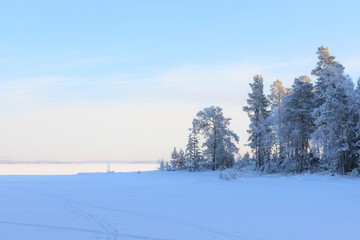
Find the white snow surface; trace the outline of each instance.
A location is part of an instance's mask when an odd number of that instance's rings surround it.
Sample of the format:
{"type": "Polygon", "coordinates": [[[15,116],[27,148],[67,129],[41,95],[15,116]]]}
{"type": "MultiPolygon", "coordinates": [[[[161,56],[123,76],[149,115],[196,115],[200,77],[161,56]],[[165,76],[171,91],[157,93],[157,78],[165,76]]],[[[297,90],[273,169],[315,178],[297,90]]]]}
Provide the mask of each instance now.
{"type": "Polygon", "coordinates": [[[273,175],[246,177],[239,177],[231,182],[218,179],[219,172],[207,172],[195,173],[182,171],[174,172],[148,171],[140,172],[107,174],[103,173],[56,176],[0,176],[0,240],[44,239],[107,240],[147,239],[152,240],[170,239],[175,240],[250,239],[263,240],[296,239],[348,239],[359,239],[360,213],[360,178],[309,175],[293,176],[277,176],[273,175]]]}

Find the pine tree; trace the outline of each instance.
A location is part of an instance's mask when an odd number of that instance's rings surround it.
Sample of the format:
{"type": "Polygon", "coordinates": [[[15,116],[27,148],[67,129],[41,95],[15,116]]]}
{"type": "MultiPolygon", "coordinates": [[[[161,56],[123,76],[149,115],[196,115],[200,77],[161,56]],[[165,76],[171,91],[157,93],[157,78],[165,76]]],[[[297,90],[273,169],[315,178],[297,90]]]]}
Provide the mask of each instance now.
{"type": "Polygon", "coordinates": [[[251,143],[247,144],[252,148],[256,162],[256,166],[258,170],[266,171],[269,167],[272,141],[272,137],[269,118],[270,113],[268,109],[269,102],[263,92],[263,79],[261,75],[257,75],[253,77],[254,82],[250,84],[252,91],[249,95],[249,99],[246,100],[249,106],[245,106],[243,110],[248,113],[249,118],[251,123],[249,127],[248,133],[250,134],[249,141],[251,143]]]}
{"type": "Polygon", "coordinates": [[[331,66],[338,64],[338,63],[339,62],[335,61],[335,57],[331,56],[328,50],[328,47],[321,46],[320,48],[319,46],[317,53],[319,61],[317,63],[317,67],[310,73],[315,76],[316,76],[317,80],[314,87],[315,89],[315,95],[314,104],[316,108],[320,107],[324,102],[326,97],[326,80],[331,74],[326,71],[326,67],[331,66]]]}
{"type": "Polygon", "coordinates": [[[329,55],[327,49],[321,47],[323,51],[318,50],[319,58],[319,62],[317,68],[312,73],[318,78],[315,87],[315,106],[314,115],[316,118],[316,130],[313,135],[314,140],[320,150],[321,166],[324,170],[328,170],[342,174],[352,170],[355,165],[355,150],[356,152],[355,133],[356,123],[354,122],[356,118],[353,111],[354,87],[350,78],[344,74],[344,67],[339,63],[333,60],[336,59],[329,55]]]}
{"type": "Polygon", "coordinates": [[[289,95],[292,91],[292,89],[283,87],[282,82],[278,79],[271,85],[270,86],[270,95],[268,95],[269,102],[271,109],[271,114],[270,119],[273,138],[273,142],[274,148],[273,156],[272,158],[276,167],[281,164],[283,158],[284,158],[283,154],[284,150],[284,144],[280,139],[277,133],[279,132],[280,123],[278,119],[281,115],[281,112],[280,105],[282,101],[283,97],[289,95]]]}
{"type": "Polygon", "coordinates": [[[229,126],[231,118],[225,118],[223,114],[222,109],[219,107],[212,106],[204,109],[198,112],[194,121],[194,127],[198,132],[202,133],[204,140],[203,147],[205,147],[204,155],[209,159],[207,160],[212,162],[212,170],[222,167],[226,168],[232,166],[235,160],[234,154],[238,152],[238,148],[236,146],[234,142],[238,142],[239,138],[234,132],[229,129],[229,126]]]}
{"type": "Polygon", "coordinates": [[[306,75],[301,75],[299,78],[300,81],[304,82],[311,83],[311,79],[306,75]]]}
{"type": "Polygon", "coordinates": [[[285,88],[282,83],[278,78],[274,83],[270,85],[270,95],[268,95],[269,102],[271,109],[271,110],[278,109],[283,97],[290,94],[292,91],[292,89],[290,88],[285,88]]]}
{"type": "Polygon", "coordinates": [[[313,105],[314,95],[313,90],[313,86],[310,82],[308,77],[302,75],[300,78],[296,78],[292,87],[293,91],[290,95],[284,97],[281,106],[282,113],[279,118],[280,122],[279,135],[282,142],[286,142],[287,144],[285,151],[286,155],[285,161],[281,164],[286,171],[295,171],[299,173],[310,168],[310,138],[314,130],[313,105]]]}

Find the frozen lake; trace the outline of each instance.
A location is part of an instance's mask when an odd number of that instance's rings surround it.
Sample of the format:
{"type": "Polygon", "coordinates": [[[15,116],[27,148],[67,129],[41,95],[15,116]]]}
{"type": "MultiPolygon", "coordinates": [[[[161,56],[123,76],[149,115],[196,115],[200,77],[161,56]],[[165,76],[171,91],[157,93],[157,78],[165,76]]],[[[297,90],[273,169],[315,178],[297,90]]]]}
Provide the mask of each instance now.
{"type": "MultiPolygon", "coordinates": [[[[108,163],[98,163],[94,164],[82,163],[77,163],[75,164],[0,164],[0,175],[68,175],[80,173],[106,172],[108,167],[108,163]]],[[[110,164],[110,170],[116,172],[124,172],[143,171],[156,170],[160,165],[156,163],[117,163],[115,164],[110,164]]]]}
{"type": "Polygon", "coordinates": [[[66,239],[87,240],[132,240],[136,239],[153,240],[297,240],[336,240],[340,239],[359,240],[360,206],[360,179],[349,177],[335,177],[311,175],[297,176],[264,176],[240,177],[233,181],[223,181],[218,178],[219,172],[201,172],[203,173],[150,171],[141,173],[89,174],[43,176],[0,176],[0,240],[26,240],[30,239],[43,240],[62,240],[66,239]]]}
{"type": "Polygon", "coordinates": [[[219,172],[192,173],[188,172],[169,172],[149,171],[151,172],[104,174],[106,173],[47,176],[0,176],[0,239],[26,240],[31,239],[43,240],[47,239],[60,240],[66,239],[87,240],[130,240],[134,239],[165,240],[239,240],[243,239],[254,240],[301,240],[305,239],[314,240],[324,239],[331,240],[345,239],[350,240],[359,240],[360,205],[360,178],[319,176],[314,175],[302,176],[266,176],[240,177],[233,181],[223,181],[218,178],[219,172]]]}

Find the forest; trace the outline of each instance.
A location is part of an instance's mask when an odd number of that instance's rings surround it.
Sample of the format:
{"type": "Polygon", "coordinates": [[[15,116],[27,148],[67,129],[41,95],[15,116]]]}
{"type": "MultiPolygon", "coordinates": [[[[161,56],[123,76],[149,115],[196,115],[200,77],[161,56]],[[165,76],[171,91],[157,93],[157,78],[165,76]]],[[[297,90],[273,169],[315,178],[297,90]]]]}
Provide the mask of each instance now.
{"type": "Polygon", "coordinates": [[[270,94],[265,95],[262,75],[258,74],[253,77],[253,81],[250,85],[252,91],[248,93],[247,106],[242,107],[250,119],[248,145],[252,151],[242,156],[238,153],[239,149],[236,144],[240,138],[229,127],[231,119],[224,116],[222,108],[213,106],[204,109],[198,112],[192,122],[185,151],[174,148],[170,162],[161,161],[160,170],[174,171],[186,169],[190,171],[221,170],[229,168],[244,169],[266,173],[317,173],[345,175],[346,174],[359,175],[360,161],[360,77],[357,81],[356,87],[353,81],[344,71],[345,67],[331,56],[327,47],[321,46],[317,52],[318,61],[311,73],[316,80],[313,84],[306,74],[295,78],[291,88],[285,88],[280,80],[276,80],[270,87],[270,94]]]}

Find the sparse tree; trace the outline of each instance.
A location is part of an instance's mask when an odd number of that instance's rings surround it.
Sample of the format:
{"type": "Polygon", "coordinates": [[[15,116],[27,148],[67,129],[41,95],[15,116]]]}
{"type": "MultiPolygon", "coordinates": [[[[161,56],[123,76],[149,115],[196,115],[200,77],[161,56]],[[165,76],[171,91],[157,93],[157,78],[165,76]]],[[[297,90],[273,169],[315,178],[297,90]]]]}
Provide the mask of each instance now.
{"type": "Polygon", "coordinates": [[[228,167],[232,167],[235,159],[234,154],[238,152],[238,149],[235,144],[239,139],[237,135],[232,131],[229,128],[231,118],[226,118],[224,117],[222,109],[218,107],[211,106],[202,110],[198,112],[194,121],[194,128],[203,135],[204,140],[203,147],[205,147],[204,154],[212,164],[212,170],[216,170],[220,166],[225,168],[228,167]]]}

